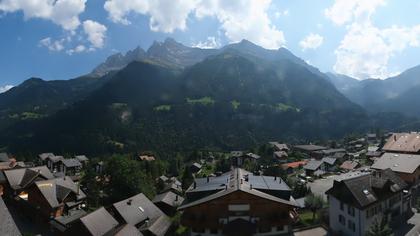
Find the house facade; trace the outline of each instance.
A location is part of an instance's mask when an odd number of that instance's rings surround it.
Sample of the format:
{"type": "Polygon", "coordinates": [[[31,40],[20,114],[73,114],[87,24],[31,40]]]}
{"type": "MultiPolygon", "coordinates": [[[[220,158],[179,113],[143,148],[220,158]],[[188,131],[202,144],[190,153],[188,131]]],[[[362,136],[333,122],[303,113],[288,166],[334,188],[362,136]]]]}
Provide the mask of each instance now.
{"type": "Polygon", "coordinates": [[[389,169],[381,171],[378,171],[339,181],[334,181],[333,187],[326,192],[329,200],[329,216],[330,230],[338,235],[359,236],[365,235],[372,225],[375,220],[380,220],[384,217],[391,226],[402,223],[404,212],[408,210],[403,190],[408,186],[398,176],[389,169]]]}
{"type": "Polygon", "coordinates": [[[195,236],[214,235],[278,235],[289,234],[291,231],[291,225],[297,218],[297,214],[295,210],[297,206],[296,202],[290,196],[290,189],[282,182],[281,178],[265,176],[254,176],[250,173],[238,168],[226,174],[210,179],[198,179],[187,192],[187,203],[178,208],[182,213],[181,224],[191,229],[191,235],[195,236]]]}

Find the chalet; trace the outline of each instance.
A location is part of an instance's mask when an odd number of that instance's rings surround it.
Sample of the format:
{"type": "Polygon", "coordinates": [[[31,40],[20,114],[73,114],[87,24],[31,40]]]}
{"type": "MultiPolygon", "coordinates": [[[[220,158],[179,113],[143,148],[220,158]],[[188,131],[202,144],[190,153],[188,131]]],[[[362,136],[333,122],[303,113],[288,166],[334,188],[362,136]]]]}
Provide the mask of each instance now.
{"type": "Polygon", "coordinates": [[[177,207],[181,205],[183,203],[184,199],[184,198],[177,194],[173,192],[169,191],[156,195],[154,199],[153,198],[153,203],[167,215],[171,216],[175,215],[177,211],[177,207]]]}
{"type": "Polygon", "coordinates": [[[102,207],[87,215],[80,218],[77,223],[72,226],[70,235],[76,235],[97,236],[114,235],[113,231],[115,232],[119,224],[117,220],[103,207],[102,207]]]}
{"type": "Polygon", "coordinates": [[[287,144],[275,142],[269,142],[269,144],[273,147],[274,151],[281,151],[288,152],[290,150],[287,144]]]}
{"type": "Polygon", "coordinates": [[[9,236],[21,236],[21,234],[18,228],[17,227],[15,222],[2,198],[0,196],[0,235],[9,236]]]}
{"type": "Polygon", "coordinates": [[[186,200],[184,204],[177,209],[182,211],[181,224],[191,229],[190,234],[194,236],[199,235],[277,235],[291,232],[291,225],[297,218],[297,214],[295,210],[297,206],[294,200],[291,196],[291,191],[281,178],[277,177],[263,176],[256,176],[242,169],[237,168],[229,172],[217,177],[196,179],[186,193],[186,200]]]}
{"type": "Polygon", "coordinates": [[[53,235],[71,235],[71,231],[74,226],[79,222],[81,218],[87,215],[88,213],[82,209],[74,209],[69,211],[68,210],[67,214],[51,219],[50,223],[51,227],[51,229],[55,234],[53,235]]]}
{"type": "Polygon", "coordinates": [[[386,169],[390,169],[396,173],[399,177],[409,184],[413,186],[420,184],[420,155],[408,154],[385,153],[383,156],[376,160],[374,164],[370,167],[373,169],[382,170],[386,169]]]}
{"type": "Polygon", "coordinates": [[[202,165],[196,162],[192,164],[191,163],[190,169],[192,173],[199,173],[201,171],[202,167],[202,165]]]}
{"type": "Polygon", "coordinates": [[[288,153],[285,151],[275,151],[273,154],[273,156],[274,160],[275,160],[280,163],[286,163],[288,160],[288,153]]]}
{"type": "Polygon", "coordinates": [[[366,140],[369,144],[373,144],[378,142],[378,138],[377,134],[373,133],[369,133],[367,134],[366,135],[366,140]]]}
{"type": "Polygon", "coordinates": [[[74,176],[79,174],[81,170],[83,165],[82,164],[79,160],[75,158],[70,158],[72,159],[63,159],[59,161],[59,171],[68,176],[74,176]]]}
{"type": "Polygon", "coordinates": [[[356,161],[351,161],[349,160],[344,162],[340,165],[340,169],[344,170],[345,171],[350,171],[354,170],[360,166],[360,163],[356,161]]]}
{"type": "Polygon", "coordinates": [[[330,228],[334,234],[341,235],[346,235],[363,236],[370,228],[375,219],[379,219],[383,217],[392,224],[395,223],[401,223],[403,218],[401,217],[408,209],[407,202],[404,202],[404,190],[407,186],[404,181],[389,169],[388,169],[338,181],[335,180],[332,188],[326,191],[329,201],[329,216],[330,228]]]}
{"type": "Polygon", "coordinates": [[[341,163],[349,159],[350,157],[350,155],[348,153],[344,152],[336,152],[338,153],[334,153],[331,157],[336,159],[339,163],[341,163]]]}
{"type": "Polygon", "coordinates": [[[328,149],[327,147],[315,145],[310,144],[308,145],[297,145],[293,147],[295,151],[299,152],[307,156],[308,157],[314,157],[316,156],[315,152],[328,149]]]}
{"type": "Polygon", "coordinates": [[[38,155],[38,160],[39,164],[43,165],[47,165],[48,159],[51,156],[56,156],[52,153],[42,153],[38,155]]]}
{"type": "Polygon", "coordinates": [[[43,216],[47,219],[51,217],[59,217],[71,210],[74,209],[80,208],[84,202],[86,198],[86,194],[81,190],[79,186],[74,183],[69,177],[59,178],[51,179],[47,180],[37,181],[27,190],[28,196],[28,203],[32,206],[43,216]]]}
{"type": "Polygon", "coordinates": [[[386,152],[407,153],[409,153],[413,154],[420,153],[420,133],[414,132],[410,133],[394,133],[387,141],[383,147],[382,150],[386,152]]]}
{"type": "Polygon", "coordinates": [[[252,153],[245,153],[242,151],[232,151],[230,156],[232,165],[237,167],[241,167],[247,160],[252,162],[255,163],[260,159],[260,156],[256,154],[252,153]]]}
{"type": "Polygon", "coordinates": [[[297,161],[299,162],[294,162],[283,164],[282,163],[281,168],[287,172],[287,174],[291,174],[295,172],[295,170],[301,168],[306,165],[308,161],[297,161]]]}
{"type": "Polygon", "coordinates": [[[63,156],[57,156],[53,155],[52,157],[51,155],[46,158],[47,167],[54,173],[55,172],[61,172],[62,165],[61,162],[64,158],[63,156]]]}
{"type": "Polygon", "coordinates": [[[162,191],[160,192],[164,192],[171,191],[179,195],[183,194],[182,193],[182,183],[175,177],[173,177],[169,178],[163,175],[164,176],[160,176],[158,180],[159,185],[162,186],[162,191]]]}
{"type": "Polygon", "coordinates": [[[0,163],[0,171],[2,171],[17,168],[23,168],[28,166],[23,162],[19,162],[15,160],[17,159],[12,158],[10,159],[7,160],[9,161],[1,162],[0,163]]]}
{"type": "Polygon", "coordinates": [[[303,167],[307,176],[311,176],[315,175],[318,176],[324,174],[325,165],[323,161],[319,160],[311,160],[303,167]]]}
{"type": "Polygon", "coordinates": [[[142,193],[141,193],[132,197],[119,202],[113,204],[112,209],[115,219],[122,224],[128,224],[134,226],[140,230],[143,234],[147,235],[162,236],[166,234],[170,227],[171,223],[168,217],[142,193]]]}
{"type": "Polygon", "coordinates": [[[84,155],[77,155],[73,158],[77,159],[81,164],[82,162],[83,167],[86,167],[89,161],[89,159],[84,155]]]}
{"type": "Polygon", "coordinates": [[[337,159],[335,158],[329,157],[325,157],[321,160],[324,164],[324,170],[328,172],[331,172],[336,171],[337,167],[337,159]]]}
{"type": "Polygon", "coordinates": [[[3,188],[6,194],[12,197],[19,197],[24,200],[28,200],[28,195],[27,191],[35,181],[54,179],[54,176],[46,166],[39,166],[41,167],[25,168],[7,170],[3,172],[5,177],[3,184],[3,188]]]}

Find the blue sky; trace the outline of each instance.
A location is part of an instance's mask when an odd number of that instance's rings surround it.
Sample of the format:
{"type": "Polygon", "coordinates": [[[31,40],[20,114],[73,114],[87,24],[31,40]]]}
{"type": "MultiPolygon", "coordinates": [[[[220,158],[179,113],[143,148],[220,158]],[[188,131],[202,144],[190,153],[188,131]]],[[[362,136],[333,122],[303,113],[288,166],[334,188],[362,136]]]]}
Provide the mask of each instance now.
{"type": "Polygon", "coordinates": [[[399,73],[420,63],[420,18],[416,16],[420,10],[420,2],[416,0],[368,0],[240,0],[234,1],[212,0],[30,0],[0,0],[0,92],[6,85],[16,85],[30,77],[40,77],[47,80],[73,78],[87,73],[113,53],[118,52],[125,52],[138,46],[147,49],[154,40],[162,41],[169,36],[186,45],[205,47],[220,47],[228,43],[239,41],[244,38],[267,48],[286,47],[295,54],[323,71],[330,71],[345,74],[361,79],[370,78],[385,78],[399,73]]]}

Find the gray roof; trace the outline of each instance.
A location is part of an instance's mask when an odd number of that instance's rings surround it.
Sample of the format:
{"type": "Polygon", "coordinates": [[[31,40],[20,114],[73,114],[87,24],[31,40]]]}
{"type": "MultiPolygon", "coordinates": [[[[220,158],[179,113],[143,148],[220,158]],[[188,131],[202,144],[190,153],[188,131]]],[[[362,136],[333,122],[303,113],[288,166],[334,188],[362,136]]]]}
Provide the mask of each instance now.
{"type": "Polygon", "coordinates": [[[375,162],[372,166],[373,169],[381,169],[381,170],[389,168],[396,172],[405,173],[414,173],[415,170],[420,167],[420,155],[406,154],[385,153],[378,159],[375,162]]]}
{"type": "Polygon", "coordinates": [[[294,148],[303,150],[308,151],[316,151],[323,150],[327,149],[327,147],[315,145],[310,144],[308,145],[298,145],[294,146],[294,148]]]}
{"type": "Polygon", "coordinates": [[[287,152],[283,151],[277,151],[273,153],[276,158],[287,158],[288,156],[287,152]]]}
{"type": "Polygon", "coordinates": [[[115,236],[143,236],[143,234],[134,226],[128,224],[124,224],[126,225],[121,226],[114,235],[115,236]]]}
{"type": "Polygon", "coordinates": [[[333,187],[326,192],[326,194],[330,194],[341,200],[355,205],[359,208],[363,208],[374,203],[382,200],[387,197],[392,193],[395,193],[401,191],[408,185],[394,173],[390,168],[372,173],[368,175],[364,175],[339,181],[334,181],[333,187]]]}
{"type": "Polygon", "coordinates": [[[72,159],[64,159],[60,161],[62,162],[64,166],[71,168],[72,167],[78,167],[82,166],[82,165],[79,160],[75,158],[70,158],[72,159]]]}
{"type": "Polygon", "coordinates": [[[162,215],[157,218],[150,220],[148,224],[147,225],[145,224],[138,229],[142,231],[143,232],[149,232],[148,236],[151,232],[152,235],[160,236],[164,236],[167,232],[171,225],[172,224],[170,219],[165,215],[162,215]]]}
{"type": "Polygon", "coordinates": [[[119,202],[112,204],[115,209],[121,216],[127,224],[136,225],[146,220],[154,219],[165,214],[155,205],[142,193],[139,194],[132,197],[119,202]]]}
{"type": "Polygon", "coordinates": [[[289,150],[288,146],[287,145],[287,144],[275,142],[268,142],[275,147],[275,149],[279,151],[284,150],[289,150]]]}
{"type": "Polygon", "coordinates": [[[334,165],[337,159],[336,158],[328,157],[324,157],[323,159],[322,157],[322,162],[324,162],[330,165],[334,165]]]}
{"type": "Polygon", "coordinates": [[[202,165],[196,162],[192,164],[191,167],[196,167],[197,169],[201,169],[202,167],[202,165]]]}
{"type": "Polygon", "coordinates": [[[88,161],[89,159],[84,155],[76,155],[75,158],[81,162],[88,161]]]}
{"type": "Polygon", "coordinates": [[[63,160],[65,158],[62,156],[49,156],[48,159],[55,163],[56,162],[63,160]]]}
{"type": "Polygon", "coordinates": [[[246,156],[254,159],[258,159],[261,157],[259,155],[252,153],[247,153],[246,156]]]}
{"type": "Polygon", "coordinates": [[[76,194],[77,200],[81,200],[86,198],[86,194],[72,181],[70,177],[64,177],[62,178],[58,178],[49,180],[39,181],[35,182],[35,184],[49,204],[53,208],[60,206],[63,202],[66,197],[71,193],[76,194]]]}
{"type": "Polygon", "coordinates": [[[55,221],[64,226],[66,226],[69,224],[74,222],[84,216],[87,215],[87,212],[81,209],[77,209],[79,210],[73,210],[68,212],[68,214],[64,215],[54,218],[54,222],[55,221]]]}
{"type": "Polygon", "coordinates": [[[316,170],[322,165],[323,161],[317,160],[310,160],[304,167],[304,169],[311,170],[316,170]]]}
{"type": "Polygon", "coordinates": [[[25,187],[34,181],[38,178],[47,179],[53,179],[54,177],[52,173],[50,171],[46,166],[38,166],[40,167],[24,168],[8,170],[4,171],[4,173],[9,184],[13,189],[20,189],[25,187]]]}
{"type": "MultiPolygon", "coordinates": [[[[223,185],[219,185],[222,189],[216,187],[213,182],[208,189],[215,190],[219,190],[215,193],[202,198],[195,201],[190,202],[183,205],[178,208],[180,210],[201,204],[208,202],[213,200],[227,195],[237,191],[240,191],[257,196],[264,199],[283,204],[294,206],[296,206],[296,204],[292,198],[288,200],[283,199],[263,192],[256,188],[262,188],[272,190],[283,189],[286,185],[288,190],[289,188],[286,184],[278,186],[275,182],[281,182],[279,181],[274,181],[274,177],[267,177],[271,179],[261,178],[252,179],[253,174],[242,169],[237,168],[229,172],[224,174],[222,178],[215,177],[214,179],[217,179],[217,182],[224,179],[223,185]],[[247,176],[250,182],[246,181],[247,176]],[[268,183],[260,183],[262,181],[268,183]],[[228,177],[227,182],[225,177],[228,177]]],[[[196,185],[201,187],[201,189],[207,189],[202,185],[209,185],[210,180],[208,184],[206,180],[205,184],[196,185]]],[[[193,191],[196,189],[191,189],[187,191],[193,191]]]]}
{"type": "Polygon", "coordinates": [[[6,205],[1,197],[0,198],[0,235],[9,236],[20,236],[21,234],[14,221],[6,205]]]}
{"type": "Polygon", "coordinates": [[[51,156],[56,156],[52,153],[42,153],[37,156],[43,161],[47,159],[47,158],[51,156]]]}
{"type": "Polygon", "coordinates": [[[153,203],[163,202],[164,203],[168,205],[173,207],[177,207],[181,205],[184,200],[184,198],[175,193],[174,193],[170,191],[164,193],[156,195],[154,199],[153,198],[153,203]]]}
{"type": "Polygon", "coordinates": [[[9,155],[8,154],[3,152],[4,153],[0,153],[0,162],[5,162],[9,161],[9,155]]]}
{"type": "Polygon", "coordinates": [[[337,149],[329,149],[316,151],[326,155],[331,155],[337,153],[345,153],[346,151],[345,149],[341,148],[337,149]]]}
{"type": "Polygon", "coordinates": [[[244,155],[244,152],[242,151],[231,151],[230,154],[232,157],[239,157],[244,155]]]}
{"type": "Polygon", "coordinates": [[[91,235],[96,236],[102,236],[104,235],[115,228],[118,224],[118,223],[112,216],[108,211],[107,212],[103,206],[95,211],[79,219],[82,223],[90,233],[91,235]]]}

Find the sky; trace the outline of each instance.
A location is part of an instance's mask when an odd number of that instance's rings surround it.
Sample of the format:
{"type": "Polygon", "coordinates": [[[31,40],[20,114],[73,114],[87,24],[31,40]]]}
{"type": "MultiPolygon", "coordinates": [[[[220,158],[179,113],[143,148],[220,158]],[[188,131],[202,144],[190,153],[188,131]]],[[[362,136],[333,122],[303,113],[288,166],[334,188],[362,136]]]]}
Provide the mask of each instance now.
{"type": "Polygon", "coordinates": [[[38,77],[46,80],[69,79],[88,73],[109,56],[117,52],[125,52],[138,46],[146,49],[155,41],[162,41],[169,36],[186,45],[205,48],[216,48],[246,39],[266,48],[273,49],[285,47],[308,63],[317,67],[322,71],[340,73],[360,79],[373,78],[383,79],[398,74],[409,68],[420,64],[420,4],[418,0],[239,0],[233,1],[227,0],[0,0],[0,93],[32,77],[38,77]]]}

